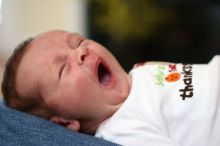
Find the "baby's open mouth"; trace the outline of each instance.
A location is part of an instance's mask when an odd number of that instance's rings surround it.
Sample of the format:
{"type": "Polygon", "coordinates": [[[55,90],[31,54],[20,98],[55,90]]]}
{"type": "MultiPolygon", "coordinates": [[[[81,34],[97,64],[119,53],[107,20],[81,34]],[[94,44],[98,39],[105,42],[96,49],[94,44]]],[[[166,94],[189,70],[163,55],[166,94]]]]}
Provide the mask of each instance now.
{"type": "Polygon", "coordinates": [[[105,85],[108,85],[109,81],[110,83],[111,78],[111,74],[109,70],[104,64],[100,63],[98,67],[98,77],[100,82],[105,85]]]}

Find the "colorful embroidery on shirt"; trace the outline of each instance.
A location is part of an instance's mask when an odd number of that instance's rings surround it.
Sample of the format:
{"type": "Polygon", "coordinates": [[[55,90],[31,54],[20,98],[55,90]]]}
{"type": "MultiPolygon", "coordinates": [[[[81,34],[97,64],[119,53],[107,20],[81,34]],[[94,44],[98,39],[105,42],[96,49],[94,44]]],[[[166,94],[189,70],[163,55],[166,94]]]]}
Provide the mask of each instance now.
{"type": "Polygon", "coordinates": [[[169,72],[172,72],[178,70],[176,68],[176,64],[170,64],[169,67],[169,72]]]}
{"type": "Polygon", "coordinates": [[[181,76],[180,73],[176,72],[172,73],[171,73],[166,76],[165,80],[168,82],[175,82],[179,80],[181,76]]]}
{"type": "Polygon", "coordinates": [[[176,82],[181,80],[179,79],[182,79],[184,87],[179,89],[180,96],[184,101],[186,98],[190,98],[193,97],[193,92],[192,75],[192,65],[186,64],[188,65],[183,65],[182,70],[183,71],[178,71],[177,68],[176,64],[172,64],[168,65],[158,65],[156,69],[155,80],[156,78],[156,84],[161,86],[165,86],[165,82],[170,83],[176,82]]]}
{"type": "Polygon", "coordinates": [[[174,82],[178,81],[181,77],[181,75],[178,71],[177,73],[176,64],[170,64],[169,66],[168,64],[168,69],[167,71],[167,66],[165,65],[159,65],[156,70],[156,74],[155,76],[156,80],[156,84],[161,86],[165,86],[164,85],[165,80],[167,82],[174,82]]]}
{"type": "Polygon", "coordinates": [[[165,76],[164,70],[165,72],[165,66],[161,65],[160,64],[156,70],[157,74],[155,76],[156,80],[156,84],[162,86],[164,86],[165,76]]]}

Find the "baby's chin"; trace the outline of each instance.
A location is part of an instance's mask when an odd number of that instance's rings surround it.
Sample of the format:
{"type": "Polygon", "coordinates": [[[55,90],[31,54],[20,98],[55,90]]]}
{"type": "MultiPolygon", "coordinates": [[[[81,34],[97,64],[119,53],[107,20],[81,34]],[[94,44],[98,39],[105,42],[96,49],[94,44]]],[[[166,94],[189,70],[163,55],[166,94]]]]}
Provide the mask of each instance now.
{"type": "MultiPolygon", "coordinates": [[[[122,97],[123,101],[124,102],[128,98],[129,95],[131,90],[131,86],[129,82],[126,88],[122,93],[121,97],[122,97]]],[[[130,81],[129,81],[130,82],[130,81]]]]}
{"type": "Polygon", "coordinates": [[[132,81],[130,76],[128,74],[127,77],[127,82],[128,82],[126,87],[125,88],[124,92],[122,94],[124,95],[122,95],[124,99],[124,101],[127,99],[131,91],[132,85],[132,81]]]}
{"type": "Polygon", "coordinates": [[[122,104],[128,97],[130,93],[131,89],[131,81],[128,77],[127,83],[123,89],[122,88],[120,93],[119,100],[120,98],[119,103],[120,104],[122,104]]]}

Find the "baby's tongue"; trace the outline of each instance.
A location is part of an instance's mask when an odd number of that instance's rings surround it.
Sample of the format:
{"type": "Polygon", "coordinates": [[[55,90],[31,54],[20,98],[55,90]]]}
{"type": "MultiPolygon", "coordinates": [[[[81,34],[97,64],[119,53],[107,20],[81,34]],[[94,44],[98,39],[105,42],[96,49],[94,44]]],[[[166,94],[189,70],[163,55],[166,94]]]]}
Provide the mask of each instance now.
{"type": "Polygon", "coordinates": [[[110,80],[110,74],[108,73],[104,73],[101,78],[101,82],[102,84],[107,85],[110,80]]]}

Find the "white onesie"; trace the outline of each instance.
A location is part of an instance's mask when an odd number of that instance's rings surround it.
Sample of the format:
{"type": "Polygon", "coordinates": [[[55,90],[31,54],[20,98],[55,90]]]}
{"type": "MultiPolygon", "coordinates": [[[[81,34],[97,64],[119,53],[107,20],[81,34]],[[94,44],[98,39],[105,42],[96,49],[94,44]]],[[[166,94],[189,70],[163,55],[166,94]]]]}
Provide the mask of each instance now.
{"type": "Polygon", "coordinates": [[[188,64],[153,64],[145,64],[131,70],[130,75],[132,79],[132,87],[128,97],[121,107],[113,116],[102,123],[98,129],[95,136],[126,146],[197,146],[220,146],[220,73],[220,56],[215,56],[209,64],[196,64],[192,65],[188,64]]]}

